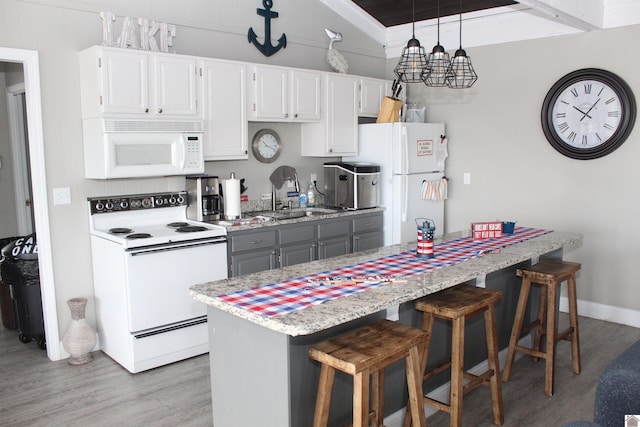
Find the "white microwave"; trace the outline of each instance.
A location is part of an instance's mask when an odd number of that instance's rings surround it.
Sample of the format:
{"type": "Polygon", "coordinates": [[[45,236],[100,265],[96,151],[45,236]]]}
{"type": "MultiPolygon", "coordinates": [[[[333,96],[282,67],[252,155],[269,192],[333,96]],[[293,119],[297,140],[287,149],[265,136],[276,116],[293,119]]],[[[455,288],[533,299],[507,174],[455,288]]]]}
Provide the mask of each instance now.
{"type": "Polygon", "coordinates": [[[101,118],[83,119],[84,160],[85,164],[85,177],[93,179],[133,178],[142,177],[156,177],[204,173],[203,134],[203,121],[114,120],[101,118]]]}

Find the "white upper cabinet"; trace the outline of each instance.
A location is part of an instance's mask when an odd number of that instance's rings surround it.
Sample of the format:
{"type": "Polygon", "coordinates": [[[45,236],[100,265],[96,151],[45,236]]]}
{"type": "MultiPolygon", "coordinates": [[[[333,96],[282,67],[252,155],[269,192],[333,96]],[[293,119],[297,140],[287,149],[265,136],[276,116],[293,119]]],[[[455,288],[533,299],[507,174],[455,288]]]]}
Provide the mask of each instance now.
{"type": "Polygon", "coordinates": [[[323,105],[325,113],[324,121],[320,123],[306,123],[301,125],[301,156],[326,157],[332,157],[357,154],[358,130],[358,91],[359,77],[342,74],[326,73],[325,78],[324,98],[323,105]]]}
{"type": "Polygon", "coordinates": [[[361,77],[360,79],[359,92],[359,108],[358,115],[362,117],[377,117],[383,100],[385,95],[390,94],[389,91],[390,86],[389,82],[385,80],[361,77]]]}
{"type": "Polygon", "coordinates": [[[83,118],[106,116],[113,117],[154,118],[198,118],[202,116],[197,104],[196,75],[196,57],[95,46],[80,53],[80,61],[82,104],[82,112],[83,118]]]}
{"type": "Polygon", "coordinates": [[[205,128],[204,137],[204,160],[219,160],[248,159],[248,126],[246,112],[246,102],[247,96],[246,89],[247,67],[245,63],[219,60],[203,60],[200,64],[203,79],[202,86],[203,96],[204,124],[205,128]]]}
{"type": "Polygon", "coordinates": [[[321,120],[321,87],[322,73],[319,72],[261,65],[256,65],[251,68],[251,75],[249,80],[250,88],[250,98],[248,116],[251,121],[275,121],[294,122],[317,121],[321,120]]]}

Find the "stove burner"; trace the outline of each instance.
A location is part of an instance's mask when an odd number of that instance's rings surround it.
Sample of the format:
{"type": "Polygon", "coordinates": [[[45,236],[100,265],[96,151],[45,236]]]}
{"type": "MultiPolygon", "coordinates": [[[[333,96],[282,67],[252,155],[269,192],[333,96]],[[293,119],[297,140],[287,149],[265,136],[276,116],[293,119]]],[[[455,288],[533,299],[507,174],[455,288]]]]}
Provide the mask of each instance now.
{"type": "Polygon", "coordinates": [[[192,226],[186,225],[188,226],[183,226],[176,229],[177,232],[185,233],[188,232],[195,232],[204,231],[208,230],[208,228],[201,226],[192,226]]]}
{"type": "Polygon", "coordinates": [[[148,233],[136,233],[126,236],[127,239],[141,239],[148,238],[152,237],[152,235],[148,233]]]}
{"type": "Polygon", "coordinates": [[[190,225],[186,222],[174,222],[167,224],[167,227],[172,228],[177,228],[184,227],[190,225]]]}
{"type": "Polygon", "coordinates": [[[129,228],[122,228],[118,227],[116,228],[111,228],[109,231],[110,234],[128,234],[133,232],[133,230],[129,228]]]}

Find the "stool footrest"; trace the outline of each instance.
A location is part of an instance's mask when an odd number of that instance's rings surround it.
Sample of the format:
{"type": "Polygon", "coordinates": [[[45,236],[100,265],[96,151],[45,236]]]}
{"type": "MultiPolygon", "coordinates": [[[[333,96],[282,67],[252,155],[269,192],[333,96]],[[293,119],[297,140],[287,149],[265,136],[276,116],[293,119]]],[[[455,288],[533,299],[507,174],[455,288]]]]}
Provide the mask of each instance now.
{"type": "Polygon", "coordinates": [[[515,346],[515,350],[535,357],[546,359],[546,353],[542,351],[537,350],[521,346],[515,346]]]}
{"type": "Polygon", "coordinates": [[[572,335],[574,331],[574,327],[569,327],[564,331],[556,335],[555,339],[556,341],[557,342],[561,340],[566,340],[570,341],[572,339],[572,335]]]}
{"type": "Polygon", "coordinates": [[[425,373],[423,377],[423,381],[425,381],[433,377],[446,370],[451,368],[451,361],[444,363],[437,367],[425,373]]]}
{"type": "Polygon", "coordinates": [[[525,334],[535,328],[541,325],[543,323],[538,319],[528,324],[521,329],[520,336],[524,335],[525,334]]]}
{"type": "Polygon", "coordinates": [[[470,381],[463,385],[463,395],[466,394],[481,385],[490,386],[490,378],[494,375],[494,371],[491,369],[480,375],[476,375],[466,372],[463,373],[463,377],[470,381]]]}
{"type": "Polygon", "coordinates": [[[451,407],[450,405],[431,398],[430,398],[426,396],[424,398],[424,402],[438,409],[446,412],[451,413],[451,407]]]}

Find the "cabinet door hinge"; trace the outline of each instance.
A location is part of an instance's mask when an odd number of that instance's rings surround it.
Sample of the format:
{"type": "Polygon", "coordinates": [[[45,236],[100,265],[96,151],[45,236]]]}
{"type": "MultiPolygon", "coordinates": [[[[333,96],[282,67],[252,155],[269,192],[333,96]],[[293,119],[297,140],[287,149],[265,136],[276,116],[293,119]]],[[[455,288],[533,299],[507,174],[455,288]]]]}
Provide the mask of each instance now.
{"type": "Polygon", "coordinates": [[[101,68],[102,64],[101,57],[96,58],[98,59],[98,68],[101,68]]]}
{"type": "Polygon", "coordinates": [[[103,105],[103,97],[101,96],[99,96],[99,105],[103,105]]]}

